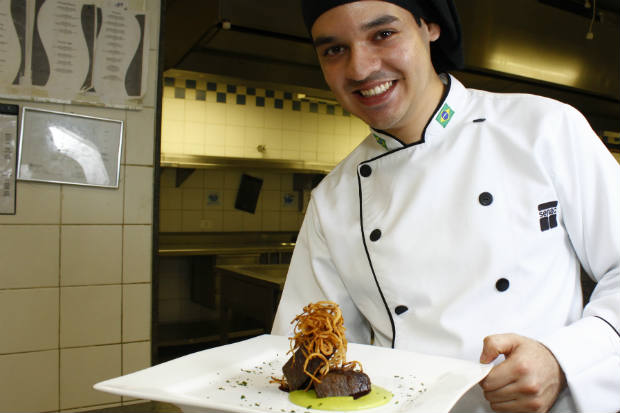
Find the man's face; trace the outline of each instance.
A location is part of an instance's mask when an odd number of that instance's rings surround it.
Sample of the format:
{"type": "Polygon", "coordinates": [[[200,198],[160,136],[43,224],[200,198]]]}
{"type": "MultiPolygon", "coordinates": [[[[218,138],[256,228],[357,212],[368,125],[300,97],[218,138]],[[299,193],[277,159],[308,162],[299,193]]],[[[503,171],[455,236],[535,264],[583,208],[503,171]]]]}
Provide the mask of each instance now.
{"type": "Polygon", "coordinates": [[[397,134],[418,114],[430,92],[428,86],[435,74],[430,58],[429,42],[439,38],[439,26],[432,24],[419,26],[409,11],[390,3],[382,1],[357,1],[330,9],[318,18],[312,28],[312,35],[325,79],[338,100],[346,110],[358,116],[372,127],[397,134]]]}

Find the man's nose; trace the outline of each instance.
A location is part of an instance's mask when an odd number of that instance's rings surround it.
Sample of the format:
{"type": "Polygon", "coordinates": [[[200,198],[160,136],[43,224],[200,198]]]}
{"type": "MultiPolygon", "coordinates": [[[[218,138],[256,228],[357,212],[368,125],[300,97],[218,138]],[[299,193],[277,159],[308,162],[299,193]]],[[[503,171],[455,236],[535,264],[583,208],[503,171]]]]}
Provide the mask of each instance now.
{"type": "Polygon", "coordinates": [[[347,63],[347,76],[350,80],[359,81],[365,80],[369,75],[379,70],[380,68],[380,58],[371,50],[366,47],[360,46],[358,47],[351,47],[350,52],[349,59],[347,63]]]}

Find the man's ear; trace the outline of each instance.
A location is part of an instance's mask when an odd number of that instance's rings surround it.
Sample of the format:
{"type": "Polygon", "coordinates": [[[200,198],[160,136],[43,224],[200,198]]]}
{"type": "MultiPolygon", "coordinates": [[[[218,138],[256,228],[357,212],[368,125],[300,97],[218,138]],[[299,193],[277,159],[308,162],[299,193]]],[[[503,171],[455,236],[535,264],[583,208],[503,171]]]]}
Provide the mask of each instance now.
{"type": "Polygon", "coordinates": [[[428,30],[429,36],[429,41],[432,42],[436,40],[440,37],[440,33],[441,31],[440,26],[436,23],[427,23],[428,30]]]}

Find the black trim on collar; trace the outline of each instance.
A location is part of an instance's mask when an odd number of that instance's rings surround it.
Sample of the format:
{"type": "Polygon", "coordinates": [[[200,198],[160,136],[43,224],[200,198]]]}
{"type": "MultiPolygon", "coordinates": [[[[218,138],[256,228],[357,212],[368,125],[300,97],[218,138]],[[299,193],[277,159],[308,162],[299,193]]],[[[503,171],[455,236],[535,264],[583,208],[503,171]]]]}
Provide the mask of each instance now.
{"type": "Polygon", "coordinates": [[[620,334],[616,328],[609,322],[603,318],[599,316],[594,316],[597,318],[598,318],[606,323],[613,329],[616,334],[620,337],[620,334]]]}
{"type": "Polygon", "coordinates": [[[373,161],[382,157],[407,148],[424,143],[425,143],[425,137],[426,131],[428,127],[434,118],[435,113],[439,110],[446,100],[448,95],[451,88],[451,77],[448,75],[447,80],[446,88],[444,91],[442,97],[433,112],[433,113],[427,122],[422,132],[421,140],[408,144],[406,144],[398,138],[393,135],[378,129],[374,129],[378,132],[386,135],[396,140],[403,145],[401,148],[397,148],[360,163],[361,164],[373,161]]]}
{"type": "Polygon", "coordinates": [[[443,95],[426,124],[422,132],[422,140],[408,145],[411,146],[415,144],[421,143],[425,141],[425,137],[426,131],[428,127],[435,117],[435,113],[439,111],[442,106],[447,98],[448,95],[451,88],[451,77],[447,75],[447,83],[443,95]]]}
{"type": "Polygon", "coordinates": [[[388,136],[400,143],[403,146],[407,146],[407,144],[405,143],[399,138],[394,135],[393,135],[386,131],[378,129],[375,129],[376,131],[380,133],[388,136]]]}
{"type": "Polygon", "coordinates": [[[362,239],[364,248],[375,283],[377,287],[386,310],[388,314],[391,325],[392,333],[392,340],[391,347],[394,348],[395,342],[395,324],[387,302],[379,284],[366,243],[364,229],[362,212],[362,190],[360,176],[357,170],[356,174],[358,182],[358,192],[360,208],[360,226],[362,239]]]}

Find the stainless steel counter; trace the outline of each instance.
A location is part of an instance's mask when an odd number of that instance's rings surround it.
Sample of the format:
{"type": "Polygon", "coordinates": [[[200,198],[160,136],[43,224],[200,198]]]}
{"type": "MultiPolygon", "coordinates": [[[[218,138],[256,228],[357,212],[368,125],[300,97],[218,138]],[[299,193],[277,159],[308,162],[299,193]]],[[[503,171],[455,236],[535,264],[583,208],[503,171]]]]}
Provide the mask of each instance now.
{"type": "Polygon", "coordinates": [[[154,284],[154,293],[159,297],[160,285],[167,289],[171,284],[176,288],[183,288],[189,306],[203,306],[200,317],[177,316],[165,307],[166,312],[164,318],[159,304],[165,301],[161,299],[154,301],[153,358],[157,363],[202,349],[269,332],[271,327],[271,322],[294,247],[297,233],[291,232],[231,232],[209,233],[159,233],[157,249],[157,280],[154,284]]]}
{"type": "Polygon", "coordinates": [[[288,264],[260,265],[219,265],[215,267],[218,275],[222,291],[222,310],[223,336],[225,343],[231,328],[228,327],[230,314],[235,313],[253,317],[258,320],[266,333],[270,332],[288,270],[288,264]]]}
{"type": "Polygon", "coordinates": [[[217,265],[215,268],[219,270],[223,270],[222,274],[228,274],[239,275],[243,277],[248,277],[254,280],[261,281],[276,287],[281,291],[285,281],[289,265],[287,264],[258,264],[256,265],[217,265]]]}

